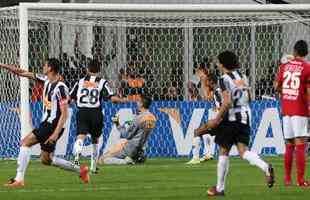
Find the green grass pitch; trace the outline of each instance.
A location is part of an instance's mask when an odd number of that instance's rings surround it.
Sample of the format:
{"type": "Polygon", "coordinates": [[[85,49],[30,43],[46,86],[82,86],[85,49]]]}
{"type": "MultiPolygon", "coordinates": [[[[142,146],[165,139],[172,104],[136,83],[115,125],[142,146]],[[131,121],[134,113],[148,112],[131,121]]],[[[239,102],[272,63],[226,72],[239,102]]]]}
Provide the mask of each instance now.
{"type": "MultiPolygon", "coordinates": [[[[22,189],[10,189],[0,186],[0,200],[38,200],[49,199],[56,200],[60,199],[73,200],[94,200],[98,199],[103,200],[117,200],[121,199],[132,200],[191,200],[209,199],[206,192],[208,186],[214,185],[216,180],[216,161],[210,161],[199,165],[191,166],[183,164],[188,160],[182,159],[149,159],[145,165],[135,166],[102,166],[99,175],[92,175],[91,183],[87,185],[82,184],[76,174],[68,172],[52,167],[47,167],[40,164],[39,161],[32,161],[28,169],[26,177],[26,186],[22,189]]],[[[310,189],[305,189],[294,187],[285,187],[282,180],[283,174],[283,157],[270,157],[266,159],[274,165],[276,174],[276,185],[271,189],[267,188],[263,174],[260,170],[237,158],[231,159],[231,166],[225,193],[226,193],[225,199],[234,200],[284,200],[309,199],[310,195],[310,189]]],[[[0,161],[0,182],[5,183],[9,177],[14,177],[16,165],[16,161],[0,161]]],[[[309,164],[308,171],[310,170],[309,164]]]]}

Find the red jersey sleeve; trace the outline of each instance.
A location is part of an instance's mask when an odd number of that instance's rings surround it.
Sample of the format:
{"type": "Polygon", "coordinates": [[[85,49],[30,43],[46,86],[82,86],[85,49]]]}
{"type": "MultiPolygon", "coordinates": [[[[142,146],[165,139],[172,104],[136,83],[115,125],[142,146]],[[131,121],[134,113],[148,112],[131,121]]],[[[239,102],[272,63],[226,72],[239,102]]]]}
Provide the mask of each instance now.
{"type": "Polygon", "coordinates": [[[305,76],[306,83],[306,87],[309,88],[310,88],[310,64],[308,64],[306,68],[307,69],[306,72],[306,76],[305,74],[306,78],[305,76]]]}

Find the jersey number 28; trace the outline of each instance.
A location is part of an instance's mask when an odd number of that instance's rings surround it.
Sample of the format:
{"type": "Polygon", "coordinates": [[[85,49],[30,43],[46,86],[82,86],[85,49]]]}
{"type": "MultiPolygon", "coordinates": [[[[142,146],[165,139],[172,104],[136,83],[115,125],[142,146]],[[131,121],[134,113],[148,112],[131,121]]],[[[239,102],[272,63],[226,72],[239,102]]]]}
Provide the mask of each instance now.
{"type": "Polygon", "coordinates": [[[83,88],[81,91],[80,103],[83,104],[89,104],[93,105],[96,104],[99,100],[99,93],[98,89],[91,89],[83,88]]]}

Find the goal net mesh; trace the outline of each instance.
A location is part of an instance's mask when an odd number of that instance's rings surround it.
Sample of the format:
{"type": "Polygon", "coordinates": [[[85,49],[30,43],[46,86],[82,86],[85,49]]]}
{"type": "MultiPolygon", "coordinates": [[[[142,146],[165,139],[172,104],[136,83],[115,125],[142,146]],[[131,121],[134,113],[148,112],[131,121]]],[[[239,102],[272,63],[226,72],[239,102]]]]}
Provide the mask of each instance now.
{"type": "MultiPolygon", "coordinates": [[[[117,94],[121,96],[132,95],[127,83],[133,79],[144,84],[143,89],[157,101],[188,101],[201,100],[195,72],[199,64],[204,63],[210,70],[218,73],[216,56],[222,51],[228,49],[232,50],[238,55],[242,71],[248,75],[253,95],[257,101],[274,96],[272,85],[282,54],[292,54],[293,45],[299,38],[310,42],[310,12],[161,12],[63,11],[29,10],[28,14],[29,70],[41,73],[44,60],[48,57],[58,58],[62,62],[64,80],[68,87],[72,88],[73,84],[86,73],[86,67],[89,60],[95,58],[101,61],[102,67],[102,75],[108,79],[117,94]],[[197,94],[188,88],[191,82],[197,87],[197,94]]],[[[18,113],[19,101],[19,78],[0,68],[0,144],[4,144],[0,151],[0,156],[5,157],[16,156],[18,151],[20,127],[18,113]]],[[[19,64],[19,21],[17,8],[0,9],[0,62],[8,64],[19,64]]],[[[36,82],[30,82],[30,88],[33,126],[37,125],[41,114],[40,104],[43,86],[36,82]]],[[[153,155],[162,155],[157,152],[171,152],[175,150],[167,144],[166,137],[153,135],[153,139],[158,141],[150,146],[150,150],[153,155]]],[[[70,133],[69,141],[73,141],[74,133],[70,133]]],[[[162,122],[156,125],[166,127],[162,122]]],[[[110,136],[104,134],[104,141],[110,136]]]]}

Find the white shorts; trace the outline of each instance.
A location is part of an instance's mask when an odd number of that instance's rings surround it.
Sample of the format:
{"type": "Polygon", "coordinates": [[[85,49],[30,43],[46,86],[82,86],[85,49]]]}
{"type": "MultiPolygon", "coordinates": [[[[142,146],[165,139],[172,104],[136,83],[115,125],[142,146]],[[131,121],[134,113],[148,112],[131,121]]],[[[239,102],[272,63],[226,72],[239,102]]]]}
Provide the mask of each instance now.
{"type": "Polygon", "coordinates": [[[299,137],[308,137],[310,136],[308,132],[308,119],[307,117],[299,116],[284,116],[283,119],[283,126],[284,138],[287,139],[291,139],[299,137]]]}

